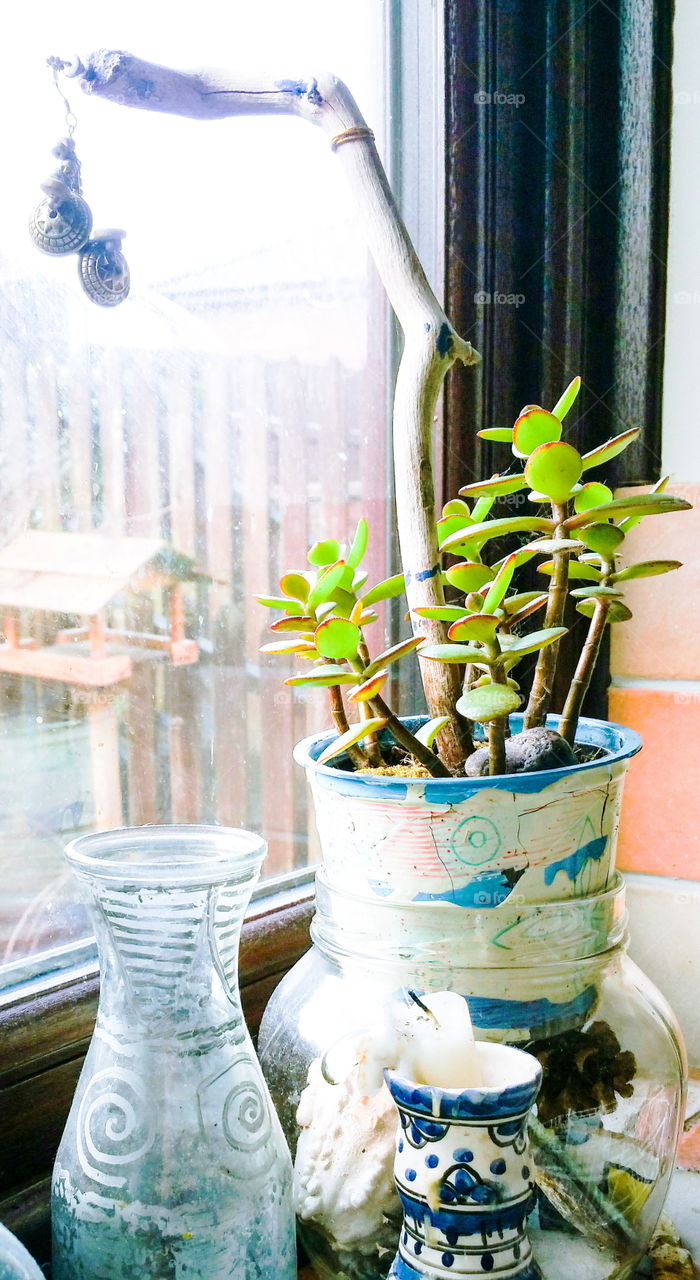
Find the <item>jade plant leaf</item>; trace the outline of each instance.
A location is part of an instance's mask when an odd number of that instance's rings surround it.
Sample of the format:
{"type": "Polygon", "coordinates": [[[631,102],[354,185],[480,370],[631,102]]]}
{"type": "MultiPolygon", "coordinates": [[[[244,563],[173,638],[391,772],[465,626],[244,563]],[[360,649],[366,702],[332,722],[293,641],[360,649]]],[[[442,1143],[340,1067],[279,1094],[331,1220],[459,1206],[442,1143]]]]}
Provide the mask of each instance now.
{"type": "Polygon", "coordinates": [[[281,597],[261,595],[255,595],[253,598],[261,605],[268,608],[289,610],[292,605],[294,608],[294,613],[299,614],[303,612],[303,603],[298,600],[292,600],[287,597],[281,597]]]}
{"type": "Polygon", "coordinates": [[[279,654],[301,654],[305,652],[316,652],[316,648],[313,642],[300,638],[295,639],[290,638],[288,639],[275,641],[264,644],[260,648],[260,653],[279,654]]]}
{"type": "MultiPolygon", "coordinates": [[[[581,580],[595,582],[599,581],[602,575],[601,570],[590,564],[582,563],[580,559],[572,559],[568,560],[568,580],[581,580]]],[[[550,560],[539,565],[537,571],[551,577],[554,570],[554,562],[550,560]]]]}
{"type": "Polygon", "coordinates": [[[316,628],[314,635],[315,643],[319,653],[325,657],[336,659],[349,659],[355,656],[362,637],[359,627],[348,619],[337,615],[329,615],[316,628]]]}
{"type": "Polygon", "coordinates": [[[537,448],[544,444],[559,441],[562,433],[562,424],[559,418],[543,409],[539,408],[528,410],[519,417],[514,424],[512,448],[515,455],[522,458],[527,457],[537,448]]]}
{"type": "Polygon", "coordinates": [[[419,657],[451,664],[483,663],[485,656],[484,650],[473,645],[453,643],[431,645],[427,644],[422,647],[419,652],[419,657]]]}
{"type": "Polygon", "coordinates": [[[405,590],[405,579],[403,574],[397,574],[381,581],[362,596],[362,603],[366,607],[382,601],[400,596],[405,590]]]}
{"type": "Polygon", "coordinates": [[[578,535],[580,541],[606,560],[610,559],[624,539],[624,532],[615,525],[603,523],[595,523],[579,530],[578,535]]]}
{"type": "Polygon", "coordinates": [[[418,729],[415,735],[426,747],[431,747],[437,736],[442,730],[450,724],[450,716],[440,716],[429,720],[418,729]]]}
{"type": "Polygon", "coordinates": [[[419,635],[410,637],[398,643],[384,651],[365,668],[364,677],[366,680],[382,668],[395,662],[412,652],[424,642],[424,637],[419,635]]]}
{"type": "Polygon", "coordinates": [[[521,657],[541,649],[560,639],[568,629],[564,627],[554,627],[534,631],[522,636],[511,636],[505,635],[501,637],[502,646],[508,658],[515,656],[521,657]]]}
{"type": "Polygon", "coordinates": [[[572,597],[585,599],[588,598],[620,598],[623,594],[612,586],[598,584],[576,589],[571,592],[572,597]]]}
{"type": "MultiPolygon", "coordinates": [[[[471,615],[452,624],[447,632],[450,640],[462,643],[477,642],[488,644],[493,643],[500,621],[499,617],[490,612],[484,612],[471,615]]],[[[486,655],[482,654],[482,659],[486,655]]]]}
{"type": "Polygon", "coordinates": [[[535,593],[533,598],[527,603],[522,605],[516,612],[508,617],[507,623],[507,627],[510,631],[539,609],[546,605],[548,598],[546,594],[539,594],[535,593]]]}
{"type": "Polygon", "coordinates": [[[671,560],[650,560],[627,566],[611,575],[610,582],[621,582],[654,576],[666,573],[682,567],[682,562],[671,560]]]}
{"type": "Polygon", "coordinates": [[[568,518],[563,525],[568,531],[585,526],[594,517],[596,521],[603,519],[617,519],[622,516],[635,515],[640,517],[653,514],[663,514],[690,509],[692,504],[684,499],[663,493],[646,493],[615,499],[598,507],[591,513],[583,513],[568,518]]]}
{"type": "Polygon", "coordinates": [[[532,489],[546,494],[552,502],[559,504],[564,502],[579,479],[582,471],[582,456],[568,443],[561,441],[542,444],[530,454],[525,469],[525,475],[528,483],[532,489]]]}
{"type": "Polygon", "coordinates": [[[513,439],[513,428],[487,428],[477,431],[477,436],[486,440],[507,443],[511,443],[513,439]]]}
{"type": "Polygon", "coordinates": [[[333,564],[340,558],[340,546],[337,540],[333,539],[315,542],[308,552],[307,558],[312,565],[322,568],[333,564]]]}
{"type": "Polygon", "coordinates": [[[348,693],[348,700],[355,702],[363,702],[371,699],[379,695],[388,677],[389,673],[387,668],[383,668],[348,693]]]}
{"type": "Polygon", "coordinates": [[[316,620],[306,615],[296,615],[282,618],[276,620],[270,624],[270,630],[276,633],[281,632],[307,632],[314,631],[317,625],[316,620]]]}
{"type": "Polygon", "coordinates": [[[442,549],[447,552],[456,547],[468,548],[472,544],[483,545],[486,541],[509,533],[532,532],[553,533],[555,523],[550,519],[533,516],[521,517],[513,516],[482,522],[451,536],[444,543],[442,549]]]}
{"type": "Polygon", "coordinates": [[[346,558],[347,565],[354,569],[358,567],[362,560],[366,551],[368,542],[368,523],[365,517],[361,517],[358,523],[351,547],[346,558]]]}
{"type": "Polygon", "coordinates": [[[503,475],[497,474],[486,480],[473,482],[460,488],[459,493],[463,496],[479,496],[483,495],[491,497],[505,496],[519,491],[525,488],[525,480],[522,474],[516,475],[503,475]]]}
{"type": "Polygon", "coordinates": [[[522,550],[530,551],[536,554],[552,554],[556,552],[578,549],[578,543],[575,539],[555,538],[549,539],[539,539],[527,544],[522,550]]]}
{"type": "Polygon", "coordinates": [[[445,549],[445,544],[448,539],[457,535],[470,529],[474,523],[472,519],[463,514],[456,513],[444,516],[438,521],[436,526],[438,545],[441,549],[445,549]]]}
{"type": "Polygon", "coordinates": [[[317,763],[322,764],[342,753],[350,747],[357,744],[371,734],[377,732],[387,724],[386,718],[370,718],[352,726],[324,749],[317,758],[317,763]]]}
{"type": "Polygon", "coordinates": [[[547,598],[546,594],[540,591],[530,591],[516,594],[510,597],[504,601],[503,606],[505,612],[508,617],[517,613],[523,608],[532,604],[536,601],[539,603],[545,602],[547,598]]]}
{"type": "Polygon", "coordinates": [[[292,676],[285,679],[284,684],[291,686],[304,686],[325,687],[337,685],[356,684],[360,683],[361,678],[354,672],[333,664],[325,664],[317,667],[306,675],[292,676]]]}
{"type": "Polygon", "coordinates": [[[483,495],[479,497],[474,505],[472,516],[473,521],[477,523],[485,520],[494,505],[495,496],[483,495]]]}
{"type": "MultiPolygon", "coordinates": [[[[477,679],[471,688],[482,687],[493,683],[492,677],[489,673],[485,673],[477,679]]],[[[518,690],[520,687],[517,681],[510,677],[507,677],[506,684],[509,688],[518,690]]]]}
{"type": "Polygon", "coordinates": [[[440,606],[419,606],[412,610],[412,613],[422,618],[448,622],[455,622],[462,618],[469,616],[470,610],[461,606],[453,605],[444,605],[440,606]]]}
{"type": "MultiPolygon", "coordinates": [[[[641,515],[627,517],[620,522],[620,527],[627,533],[641,521],[641,515]]],[[[670,479],[670,475],[665,475],[648,491],[652,494],[662,493],[666,489],[670,479]]]]}
{"type": "Polygon", "coordinates": [[[513,553],[504,560],[484,599],[483,612],[488,614],[501,605],[509,587],[517,566],[517,553],[513,553]]]}
{"type": "MultiPolygon", "coordinates": [[[[612,600],[607,608],[606,617],[606,622],[611,623],[626,621],[632,618],[632,613],[626,605],[622,601],[616,600],[612,600]]],[[[589,618],[593,616],[596,606],[596,600],[586,599],[577,603],[576,608],[578,612],[589,618]]]]}
{"type": "Polygon", "coordinates": [[[561,396],[552,410],[552,414],[562,421],[573,405],[578,395],[581,384],[581,378],[577,375],[572,380],[561,396]]]}
{"type": "Polygon", "coordinates": [[[447,568],[444,575],[447,582],[458,590],[467,594],[478,590],[487,583],[492,581],[494,577],[492,569],[479,562],[464,561],[447,568]]]}
{"type": "Polygon", "coordinates": [[[306,604],[307,612],[312,613],[318,605],[336,598],[335,592],[344,577],[346,566],[344,560],[339,560],[322,571],[310,592],[306,604]]]}
{"type": "Polygon", "coordinates": [[[444,504],[441,515],[444,517],[451,515],[464,515],[467,519],[471,520],[471,512],[468,503],[459,498],[454,498],[444,504]]]}
{"type": "Polygon", "coordinates": [[[613,491],[606,485],[599,482],[588,482],[581,486],[574,498],[574,508],[577,513],[583,513],[613,500],[613,491]]]}
{"type": "Polygon", "coordinates": [[[640,436],[640,428],[632,428],[610,439],[582,456],[583,471],[603,464],[618,455],[640,436]]]}
{"type": "Polygon", "coordinates": [[[310,590],[310,585],[308,581],[301,573],[289,572],[282,576],[279,583],[280,588],[285,595],[299,601],[305,602],[308,598],[310,590]]]}
{"type": "Polygon", "coordinates": [[[457,710],[468,719],[479,722],[486,722],[506,716],[519,708],[521,700],[519,694],[508,685],[489,683],[482,686],[472,688],[463,694],[457,701],[457,710]]]}

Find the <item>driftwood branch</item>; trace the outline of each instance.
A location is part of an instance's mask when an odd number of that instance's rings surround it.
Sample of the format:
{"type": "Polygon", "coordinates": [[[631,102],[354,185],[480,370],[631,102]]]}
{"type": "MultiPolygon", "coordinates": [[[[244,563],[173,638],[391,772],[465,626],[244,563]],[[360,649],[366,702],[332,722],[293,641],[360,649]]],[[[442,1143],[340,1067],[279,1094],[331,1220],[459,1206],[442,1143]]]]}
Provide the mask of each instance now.
{"type": "MultiPolygon", "coordinates": [[[[404,335],[404,348],[398,371],[394,405],[393,431],[398,529],[409,608],[439,604],[443,598],[435,524],[433,476],[433,420],[438,397],[446,372],[454,362],[476,364],[480,356],[454,331],[430,287],[399,212],[371,134],[347,86],[330,72],[303,79],[267,80],[214,71],[181,72],[144,62],[124,52],[100,51],[91,55],[86,66],[73,64],[68,73],[78,76],[85,92],[120,105],[208,120],[240,115],[293,114],[316,125],[326,134],[346,175],[369,248],[404,335]]],[[[422,674],[430,716],[449,714],[457,725],[453,707],[461,690],[456,666],[425,662],[422,674]]],[[[441,753],[449,768],[457,767],[466,747],[456,728],[441,735],[441,753]]],[[[443,623],[425,623],[426,638],[435,643],[445,641],[443,623]]]]}

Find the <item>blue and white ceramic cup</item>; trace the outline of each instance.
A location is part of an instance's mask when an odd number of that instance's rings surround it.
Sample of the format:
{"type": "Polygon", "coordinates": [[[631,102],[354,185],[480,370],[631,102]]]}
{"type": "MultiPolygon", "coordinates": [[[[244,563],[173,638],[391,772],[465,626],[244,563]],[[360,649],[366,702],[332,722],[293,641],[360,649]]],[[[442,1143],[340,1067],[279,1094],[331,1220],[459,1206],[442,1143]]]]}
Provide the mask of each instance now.
{"type": "Polygon", "coordinates": [[[404,1217],[398,1250],[390,1274],[390,1280],[484,1276],[492,1274],[500,1280],[541,1280],[541,1272],[533,1258],[525,1224],[535,1198],[534,1166],[529,1152],[526,1124],[541,1084],[541,1068],[535,1057],[509,1046],[478,1042],[477,1051],[484,1087],[450,1090],[419,1084],[388,1070],[384,1075],[400,1116],[394,1171],[404,1217]]]}

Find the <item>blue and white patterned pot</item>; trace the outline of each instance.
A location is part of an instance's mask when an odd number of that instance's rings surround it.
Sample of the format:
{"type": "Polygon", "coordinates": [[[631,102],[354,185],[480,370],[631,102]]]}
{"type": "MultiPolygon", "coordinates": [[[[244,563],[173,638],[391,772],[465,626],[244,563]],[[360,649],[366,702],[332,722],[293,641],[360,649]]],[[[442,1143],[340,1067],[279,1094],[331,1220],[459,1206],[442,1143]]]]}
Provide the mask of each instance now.
{"type": "Polygon", "coordinates": [[[490,1087],[449,1090],[416,1083],[387,1070],[385,1077],[400,1117],[393,1174],[404,1214],[398,1250],[389,1275],[397,1280],[446,1280],[453,1276],[467,1277],[493,1275],[502,1280],[541,1280],[541,1272],[533,1258],[525,1224],[535,1200],[534,1166],[528,1147],[526,1124],[541,1083],[541,1067],[533,1056],[503,1045],[479,1043],[476,1048],[483,1077],[491,1082],[490,1087]]]}
{"type": "MultiPolygon", "coordinates": [[[[632,730],[604,721],[580,720],[577,743],[601,750],[601,757],[577,765],[534,773],[478,778],[435,779],[364,775],[317,763],[317,758],[334,734],[304,739],[295,750],[295,759],[306,769],[313,795],[326,875],[333,887],[367,897],[404,903],[435,902],[471,908],[571,899],[605,892],[613,878],[622,788],[629,758],[641,749],[641,738],[632,730]]],[[[510,718],[515,733],[523,717],[510,718]]],[[[548,718],[549,727],[557,727],[558,716],[548,718]]],[[[406,720],[411,727],[421,719],[406,720]]]]}

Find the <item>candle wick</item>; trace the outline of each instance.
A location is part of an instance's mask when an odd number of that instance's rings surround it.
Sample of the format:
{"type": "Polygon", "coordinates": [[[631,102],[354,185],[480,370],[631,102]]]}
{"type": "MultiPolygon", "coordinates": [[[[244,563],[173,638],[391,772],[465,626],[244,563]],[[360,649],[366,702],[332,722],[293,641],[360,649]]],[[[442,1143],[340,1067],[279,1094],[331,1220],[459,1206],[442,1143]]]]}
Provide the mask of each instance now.
{"type": "Polygon", "coordinates": [[[407,988],[408,994],[412,1001],[425,1013],[433,1020],[435,1026],[439,1028],[440,1024],[439,1021],[433,1011],[428,1008],[419,997],[416,992],[409,988],[407,988]]]}

